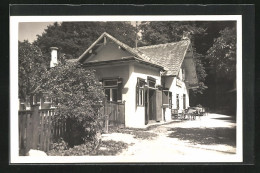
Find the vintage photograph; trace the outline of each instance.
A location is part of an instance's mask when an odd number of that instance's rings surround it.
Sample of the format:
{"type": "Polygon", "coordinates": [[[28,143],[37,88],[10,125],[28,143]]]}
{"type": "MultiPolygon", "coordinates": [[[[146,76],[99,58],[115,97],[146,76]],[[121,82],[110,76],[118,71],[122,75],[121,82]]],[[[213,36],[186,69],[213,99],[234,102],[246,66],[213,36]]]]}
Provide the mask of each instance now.
{"type": "Polygon", "coordinates": [[[55,17],[44,18],[30,17],[14,20],[14,24],[17,34],[17,38],[13,40],[13,48],[16,59],[11,59],[17,63],[16,76],[11,79],[17,82],[16,109],[11,116],[15,123],[11,123],[11,156],[18,162],[78,162],[82,163],[97,162],[231,162],[242,162],[242,109],[241,84],[241,48],[241,20],[240,16],[220,16],[214,18],[207,16],[180,17],[176,16],[168,17],[128,17],[121,16],[120,20],[112,18],[96,17],[96,20],[89,20],[89,15],[77,19],[72,17],[61,18],[55,17]],[[77,156],[75,160],[70,160],[71,156],[77,156]]]}

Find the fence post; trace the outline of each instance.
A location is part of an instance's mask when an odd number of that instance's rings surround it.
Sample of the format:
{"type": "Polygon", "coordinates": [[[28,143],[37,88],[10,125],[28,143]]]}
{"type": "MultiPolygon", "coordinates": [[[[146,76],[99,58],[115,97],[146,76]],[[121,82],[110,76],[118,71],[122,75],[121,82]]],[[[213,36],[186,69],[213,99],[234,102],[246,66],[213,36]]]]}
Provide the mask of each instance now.
{"type": "Polygon", "coordinates": [[[105,125],[104,129],[105,133],[108,133],[108,121],[107,108],[107,102],[108,101],[104,100],[104,112],[105,124],[103,125],[105,125]]]}
{"type": "Polygon", "coordinates": [[[33,105],[31,105],[32,113],[32,144],[31,148],[34,149],[38,149],[38,143],[39,129],[38,131],[39,123],[39,105],[37,104],[33,105]]]}
{"type": "Polygon", "coordinates": [[[126,101],[124,99],[123,104],[123,109],[124,121],[124,128],[126,126],[125,115],[125,103],[126,101]]]}
{"type": "Polygon", "coordinates": [[[108,133],[108,123],[109,119],[108,121],[108,115],[105,115],[105,133],[108,133]]]}

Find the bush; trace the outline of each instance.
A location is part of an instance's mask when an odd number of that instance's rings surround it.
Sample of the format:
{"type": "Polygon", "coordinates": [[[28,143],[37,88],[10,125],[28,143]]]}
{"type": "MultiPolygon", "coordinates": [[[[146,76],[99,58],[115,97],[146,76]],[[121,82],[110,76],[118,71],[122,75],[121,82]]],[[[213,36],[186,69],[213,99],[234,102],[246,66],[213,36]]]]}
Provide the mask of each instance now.
{"type": "Polygon", "coordinates": [[[74,156],[99,155],[115,155],[121,152],[122,152],[122,150],[127,148],[128,146],[128,144],[120,141],[115,141],[111,140],[107,141],[103,141],[102,143],[99,143],[98,148],[96,144],[88,142],[80,145],[76,145],[73,147],[68,147],[67,143],[62,139],[61,139],[54,143],[53,144],[53,149],[48,152],[47,154],[51,156],[74,156]]]}
{"type": "Polygon", "coordinates": [[[55,112],[54,121],[67,121],[67,127],[66,136],[64,136],[64,139],[68,144],[71,147],[87,142],[95,141],[96,135],[100,132],[102,128],[99,121],[103,118],[101,114],[98,114],[98,109],[102,106],[102,102],[105,97],[104,93],[103,88],[99,83],[95,75],[94,70],[87,69],[83,67],[81,67],[79,63],[66,63],[64,60],[63,63],[60,63],[55,67],[51,69],[42,75],[42,84],[40,90],[43,92],[48,93],[50,98],[56,102],[56,107],[55,112]]]}

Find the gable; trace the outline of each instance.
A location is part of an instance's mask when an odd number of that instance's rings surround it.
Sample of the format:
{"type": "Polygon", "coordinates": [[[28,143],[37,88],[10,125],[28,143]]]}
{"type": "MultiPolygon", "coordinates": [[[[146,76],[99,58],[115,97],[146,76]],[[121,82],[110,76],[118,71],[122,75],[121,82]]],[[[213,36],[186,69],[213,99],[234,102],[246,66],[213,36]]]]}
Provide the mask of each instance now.
{"type": "Polygon", "coordinates": [[[100,45],[93,53],[89,55],[83,63],[92,62],[99,62],[112,60],[116,60],[121,59],[125,57],[133,56],[133,55],[120,46],[119,46],[115,43],[110,41],[105,44],[100,45]]]}
{"type": "Polygon", "coordinates": [[[122,61],[127,61],[132,60],[162,69],[165,69],[161,64],[155,63],[152,59],[148,57],[143,54],[139,54],[139,52],[118,40],[105,32],[79,57],[76,61],[82,63],[86,65],[91,65],[101,62],[101,63],[114,62],[117,60],[122,61]]]}

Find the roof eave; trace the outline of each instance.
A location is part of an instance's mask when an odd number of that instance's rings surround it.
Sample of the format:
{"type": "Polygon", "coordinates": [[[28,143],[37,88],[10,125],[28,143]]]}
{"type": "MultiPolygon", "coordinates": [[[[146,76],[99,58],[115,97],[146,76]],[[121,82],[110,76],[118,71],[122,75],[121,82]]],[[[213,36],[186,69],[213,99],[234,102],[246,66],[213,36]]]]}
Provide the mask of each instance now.
{"type": "Polygon", "coordinates": [[[103,61],[93,62],[89,62],[81,65],[85,67],[96,65],[104,65],[114,63],[128,62],[133,61],[139,62],[144,64],[148,65],[164,70],[164,67],[160,66],[156,64],[150,63],[142,60],[136,57],[131,57],[127,58],[114,60],[103,61]]]}

